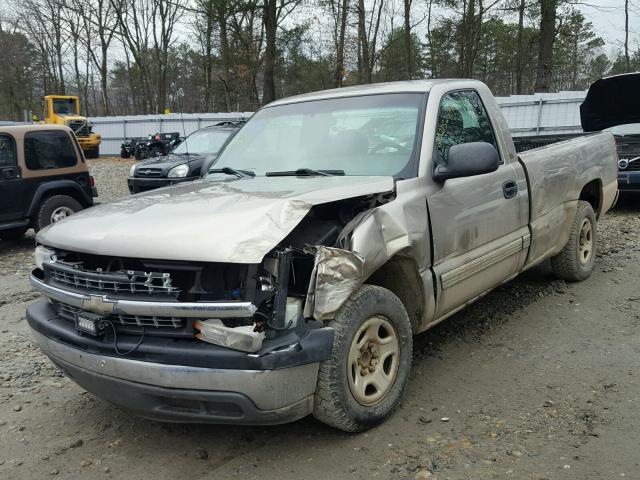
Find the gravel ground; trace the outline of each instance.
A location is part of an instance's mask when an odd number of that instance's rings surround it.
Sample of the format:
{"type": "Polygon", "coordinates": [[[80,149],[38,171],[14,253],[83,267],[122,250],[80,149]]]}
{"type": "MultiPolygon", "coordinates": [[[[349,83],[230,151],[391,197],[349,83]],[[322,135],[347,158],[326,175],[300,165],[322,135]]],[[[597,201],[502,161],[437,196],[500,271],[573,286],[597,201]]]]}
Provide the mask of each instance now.
{"type": "MultiPolygon", "coordinates": [[[[599,225],[600,244],[596,270],[589,280],[575,285],[551,279],[543,266],[525,274],[416,339],[413,373],[402,406],[385,424],[362,435],[349,435],[329,429],[310,418],[288,425],[267,428],[162,424],[139,419],[93,397],[62,376],[31,342],[23,310],[35,297],[25,279],[32,262],[33,236],[12,244],[0,244],[0,347],[4,353],[0,367],[0,479],[69,478],[186,478],[217,479],[235,478],[278,479],[368,478],[393,479],[587,479],[640,478],[638,446],[640,442],[640,317],[640,198],[626,198],[599,225]]],[[[131,162],[112,158],[89,162],[103,203],[128,194],[125,179],[131,162]]]]}

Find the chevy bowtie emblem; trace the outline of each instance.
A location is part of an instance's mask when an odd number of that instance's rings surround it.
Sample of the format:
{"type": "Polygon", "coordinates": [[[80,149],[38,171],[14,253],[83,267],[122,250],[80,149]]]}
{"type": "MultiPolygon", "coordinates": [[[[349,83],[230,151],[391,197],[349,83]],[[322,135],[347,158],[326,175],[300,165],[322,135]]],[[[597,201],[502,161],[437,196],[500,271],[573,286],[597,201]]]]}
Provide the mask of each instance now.
{"type": "Polygon", "coordinates": [[[104,315],[113,313],[115,306],[115,301],[107,300],[105,296],[95,295],[91,295],[83,298],[82,303],[82,308],[85,310],[104,315]]]}

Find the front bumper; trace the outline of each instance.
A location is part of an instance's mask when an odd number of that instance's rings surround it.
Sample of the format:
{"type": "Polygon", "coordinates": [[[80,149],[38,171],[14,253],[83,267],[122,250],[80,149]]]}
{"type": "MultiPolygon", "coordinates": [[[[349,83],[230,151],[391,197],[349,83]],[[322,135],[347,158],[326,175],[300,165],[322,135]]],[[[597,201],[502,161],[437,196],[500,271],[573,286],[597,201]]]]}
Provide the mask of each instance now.
{"type": "Polygon", "coordinates": [[[186,182],[193,181],[200,178],[199,176],[189,176],[191,177],[168,178],[150,178],[128,177],[127,182],[130,193],[134,194],[154,189],[186,182]]]}
{"type": "Polygon", "coordinates": [[[624,171],[620,170],[618,176],[618,186],[620,191],[629,192],[640,192],[640,171],[624,171]]]}
{"type": "MultiPolygon", "coordinates": [[[[332,336],[324,336],[323,347],[304,346],[301,342],[287,349],[279,348],[272,351],[248,354],[194,341],[189,341],[195,357],[190,357],[188,348],[183,348],[183,356],[171,351],[179,341],[148,337],[134,353],[126,357],[118,356],[112,351],[106,354],[104,342],[78,333],[70,323],[56,317],[55,312],[47,301],[41,300],[31,305],[27,311],[27,319],[35,340],[47,356],[81,387],[110,402],[144,417],[173,422],[253,424],[276,424],[289,422],[304,417],[312,411],[319,359],[327,357],[326,347],[332,344],[332,336]],[[294,363],[282,362],[283,357],[295,357],[294,363]],[[321,357],[312,353],[320,350],[324,351],[321,357]],[[274,362],[274,357],[280,357],[281,361],[274,362]],[[277,364],[288,364],[283,369],[277,364]]],[[[130,349],[128,343],[118,339],[121,350],[130,349]]]]}

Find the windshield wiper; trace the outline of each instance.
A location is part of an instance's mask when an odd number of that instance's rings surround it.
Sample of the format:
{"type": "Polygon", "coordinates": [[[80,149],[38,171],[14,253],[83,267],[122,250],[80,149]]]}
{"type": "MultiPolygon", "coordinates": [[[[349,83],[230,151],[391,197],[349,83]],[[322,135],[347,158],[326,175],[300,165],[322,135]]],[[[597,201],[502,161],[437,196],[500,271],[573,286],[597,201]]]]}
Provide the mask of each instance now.
{"type": "Polygon", "coordinates": [[[211,169],[207,172],[212,173],[222,173],[230,175],[234,175],[240,178],[244,178],[255,177],[255,173],[247,170],[240,170],[234,169],[230,167],[224,167],[219,169],[211,169]]]}
{"type": "Polygon", "coordinates": [[[344,176],[345,174],[344,170],[316,170],[308,168],[298,168],[300,169],[289,171],[278,171],[268,172],[265,174],[267,177],[272,176],[344,176]]]}

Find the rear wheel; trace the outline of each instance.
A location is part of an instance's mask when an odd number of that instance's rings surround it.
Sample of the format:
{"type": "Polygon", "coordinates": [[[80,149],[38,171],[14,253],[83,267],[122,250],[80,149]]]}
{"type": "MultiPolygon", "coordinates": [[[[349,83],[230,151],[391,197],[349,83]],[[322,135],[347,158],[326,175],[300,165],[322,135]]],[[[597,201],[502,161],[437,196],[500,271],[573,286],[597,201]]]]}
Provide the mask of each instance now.
{"type": "Polygon", "coordinates": [[[122,148],[120,153],[120,157],[124,159],[126,159],[130,158],[130,154],[128,150],[124,148],[122,148]]]}
{"type": "Polygon", "coordinates": [[[3,230],[0,230],[0,239],[6,241],[11,241],[16,240],[20,238],[25,234],[28,229],[27,227],[23,227],[19,228],[15,228],[3,230]]]}
{"type": "Polygon", "coordinates": [[[554,272],[558,277],[567,281],[580,281],[584,280],[590,276],[593,270],[595,261],[597,242],[597,228],[595,214],[591,205],[587,202],[583,201],[579,201],[574,221],[572,225],[568,242],[560,253],[551,258],[551,264],[554,272]]]}
{"type": "Polygon", "coordinates": [[[329,324],[335,331],[331,358],[320,364],[313,413],[316,418],[329,425],[348,432],[364,431],[383,421],[399,404],[410,371],[412,354],[412,332],[409,318],[401,301],[390,291],[377,286],[363,285],[352,294],[329,324]]]}
{"type": "Polygon", "coordinates": [[[53,223],[60,221],[83,208],[81,204],[78,201],[71,197],[66,195],[54,195],[54,196],[47,198],[41,205],[38,212],[35,229],[38,231],[53,223]]]}

